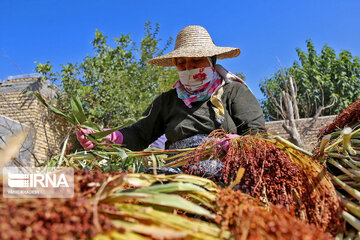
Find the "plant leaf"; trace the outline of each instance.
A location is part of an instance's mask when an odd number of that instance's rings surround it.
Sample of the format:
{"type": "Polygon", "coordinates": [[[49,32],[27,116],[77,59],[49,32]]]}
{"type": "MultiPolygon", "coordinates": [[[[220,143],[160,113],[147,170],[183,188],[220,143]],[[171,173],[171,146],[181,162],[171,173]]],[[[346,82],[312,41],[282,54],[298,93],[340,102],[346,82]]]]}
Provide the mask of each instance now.
{"type": "Polygon", "coordinates": [[[215,224],[204,221],[197,219],[191,219],[178,215],[153,209],[152,207],[132,204],[128,204],[116,203],[115,205],[119,210],[121,212],[116,212],[117,215],[122,217],[131,218],[132,221],[138,221],[144,222],[144,220],[150,224],[155,225],[159,225],[169,227],[173,229],[189,232],[189,239],[230,239],[230,233],[227,231],[223,231],[215,224]]]}
{"type": "MultiPolygon", "coordinates": [[[[46,106],[47,108],[55,113],[64,117],[74,125],[78,125],[77,124],[76,120],[75,120],[73,115],[69,114],[66,114],[62,112],[54,107],[46,103],[46,102],[43,97],[42,97],[40,93],[36,92],[31,92],[33,94],[38,98],[40,102],[46,106]]],[[[26,94],[30,94],[30,92],[29,92],[26,94]]]]}
{"type": "Polygon", "coordinates": [[[78,96],[75,96],[71,98],[71,104],[73,112],[74,115],[78,123],[81,124],[85,122],[87,120],[85,115],[84,112],[80,99],[78,96]]]}
{"type": "Polygon", "coordinates": [[[211,219],[215,218],[214,214],[204,208],[197,205],[192,202],[185,199],[177,195],[166,194],[162,193],[149,193],[151,192],[146,193],[126,192],[117,192],[110,196],[111,197],[106,198],[105,202],[117,202],[130,199],[145,203],[151,204],[168,207],[182,210],[187,212],[196,214],[201,216],[205,216],[211,219]]]}
{"type": "Polygon", "coordinates": [[[131,231],[142,234],[151,236],[155,239],[182,239],[188,235],[189,234],[185,231],[181,231],[167,227],[166,227],[159,225],[158,226],[154,225],[148,225],[137,223],[131,223],[119,220],[115,220],[113,221],[114,225],[119,227],[124,228],[129,231],[131,231]]]}
{"type": "Polygon", "coordinates": [[[101,127],[98,125],[94,123],[86,121],[86,122],[81,123],[81,127],[84,128],[90,129],[96,131],[102,131],[101,127]]]}
{"type": "Polygon", "coordinates": [[[204,189],[200,187],[189,183],[177,182],[171,182],[173,183],[161,184],[153,185],[148,187],[138,188],[132,191],[135,192],[141,192],[145,193],[150,192],[150,193],[154,192],[163,193],[168,193],[182,191],[205,191],[204,189]]]}
{"type": "Polygon", "coordinates": [[[128,158],[128,156],[124,150],[118,147],[114,146],[112,147],[118,152],[120,157],[121,157],[122,160],[124,160],[128,158]]]}

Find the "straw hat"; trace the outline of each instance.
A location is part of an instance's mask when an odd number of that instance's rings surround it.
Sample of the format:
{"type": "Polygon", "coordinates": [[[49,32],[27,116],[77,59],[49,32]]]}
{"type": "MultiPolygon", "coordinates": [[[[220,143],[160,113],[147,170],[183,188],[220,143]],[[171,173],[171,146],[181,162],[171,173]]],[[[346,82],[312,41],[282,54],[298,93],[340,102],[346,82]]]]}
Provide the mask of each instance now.
{"type": "Polygon", "coordinates": [[[175,47],[173,51],[167,54],[149,60],[149,63],[160,66],[167,67],[174,66],[171,58],[182,57],[206,57],[217,56],[217,59],[221,59],[237,57],[240,53],[240,48],[224,47],[219,47],[215,45],[209,34],[206,29],[200,26],[195,25],[191,25],[184,28],[178,33],[175,44],[175,47]]]}

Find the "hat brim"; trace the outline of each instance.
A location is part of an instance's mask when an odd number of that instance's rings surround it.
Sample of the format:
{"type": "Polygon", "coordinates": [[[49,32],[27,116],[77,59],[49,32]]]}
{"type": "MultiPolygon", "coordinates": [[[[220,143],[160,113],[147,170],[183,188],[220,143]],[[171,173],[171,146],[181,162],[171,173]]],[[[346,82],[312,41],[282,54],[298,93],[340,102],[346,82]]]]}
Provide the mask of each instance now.
{"type": "Polygon", "coordinates": [[[154,58],[148,61],[151,64],[159,66],[168,67],[174,66],[173,61],[172,63],[172,58],[183,57],[206,57],[217,56],[217,59],[223,59],[237,57],[241,52],[239,48],[225,47],[220,47],[214,46],[210,48],[202,48],[198,46],[194,46],[192,47],[184,47],[173,50],[175,51],[170,52],[167,54],[154,58]]]}

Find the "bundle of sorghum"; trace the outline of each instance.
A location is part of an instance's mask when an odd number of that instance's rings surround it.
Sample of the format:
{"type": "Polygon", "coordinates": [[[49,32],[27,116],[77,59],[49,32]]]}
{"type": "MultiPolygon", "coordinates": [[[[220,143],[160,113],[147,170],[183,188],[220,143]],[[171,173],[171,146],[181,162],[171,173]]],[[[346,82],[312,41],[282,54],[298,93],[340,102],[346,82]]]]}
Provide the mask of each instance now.
{"type": "MultiPolygon", "coordinates": [[[[198,148],[195,153],[186,157],[190,160],[183,167],[184,171],[191,174],[199,174],[200,168],[193,168],[203,159],[202,154],[209,158],[217,159],[222,162],[223,166],[218,181],[228,184],[234,180],[239,169],[243,168],[245,172],[239,183],[235,188],[256,198],[265,203],[280,204],[284,206],[288,209],[294,208],[297,216],[320,227],[322,229],[334,233],[338,232],[341,227],[341,208],[335,190],[324,169],[310,158],[273,140],[266,139],[259,135],[253,136],[241,136],[235,139],[229,140],[226,153],[219,151],[218,141],[211,141],[198,148]],[[212,153],[208,154],[208,147],[212,145],[212,153]]],[[[219,138],[219,132],[217,132],[217,138],[219,138]]]]}
{"type": "MultiPolygon", "coordinates": [[[[74,197],[70,199],[26,199],[0,198],[0,233],[1,239],[25,240],[28,239],[88,239],[99,233],[98,229],[94,225],[93,207],[92,202],[88,200],[94,195],[99,187],[109,175],[96,171],[91,171],[80,170],[75,172],[74,181],[74,197]]],[[[100,213],[98,216],[98,220],[104,231],[115,229],[111,220],[100,213]]],[[[118,227],[117,231],[122,231],[118,227]]]]}
{"type": "Polygon", "coordinates": [[[215,207],[217,188],[214,182],[207,179],[186,175],[176,175],[172,176],[124,173],[104,173],[97,171],[77,170],[74,177],[75,195],[72,199],[13,199],[1,198],[0,203],[0,238],[16,240],[31,239],[160,239],[229,239],[230,233],[220,229],[214,222],[215,215],[213,211],[215,207]],[[205,219],[198,219],[199,215],[205,219]]]}
{"type": "Polygon", "coordinates": [[[339,114],[332,123],[325,127],[320,130],[318,135],[320,139],[321,138],[327,134],[329,134],[342,129],[345,127],[352,127],[353,124],[360,122],[360,99],[359,99],[350,105],[339,114]]]}
{"type": "Polygon", "coordinates": [[[328,240],[333,238],[329,233],[325,233],[318,227],[300,220],[291,215],[284,207],[279,205],[266,207],[259,201],[246,194],[228,189],[222,189],[218,195],[217,208],[217,216],[216,220],[221,226],[223,230],[229,230],[237,239],[258,240],[286,240],[290,239],[295,240],[328,240]]]}
{"type": "Polygon", "coordinates": [[[329,172],[332,176],[332,180],[337,190],[345,209],[342,214],[347,223],[347,230],[352,230],[356,229],[358,235],[360,236],[360,187],[359,183],[360,175],[360,98],[341,112],[332,123],[320,130],[319,135],[321,141],[319,148],[315,149],[316,155],[320,162],[325,162],[329,172]]]}

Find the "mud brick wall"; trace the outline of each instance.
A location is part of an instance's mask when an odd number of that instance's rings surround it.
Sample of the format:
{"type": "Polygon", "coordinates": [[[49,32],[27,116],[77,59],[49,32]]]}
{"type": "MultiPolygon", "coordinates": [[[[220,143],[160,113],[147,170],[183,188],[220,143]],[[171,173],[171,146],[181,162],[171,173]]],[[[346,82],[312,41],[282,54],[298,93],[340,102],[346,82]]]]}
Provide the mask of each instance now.
{"type": "MultiPolygon", "coordinates": [[[[333,121],[336,116],[337,115],[333,115],[331,116],[327,116],[319,117],[316,123],[315,124],[307,133],[304,140],[305,147],[304,148],[309,151],[313,150],[317,143],[317,135],[320,129],[333,122],[333,121]]],[[[289,134],[287,134],[285,130],[282,126],[282,125],[284,121],[274,121],[270,122],[266,122],[266,126],[268,133],[275,135],[278,135],[286,139],[291,141],[289,134]]],[[[296,122],[297,128],[298,126],[298,131],[301,132],[304,128],[304,127],[308,125],[311,118],[304,118],[302,119],[298,119],[296,122]]]]}
{"type": "Polygon", "coordinates": [[[33,95],[26,95],[22,92],[27,90],[40,92],[45,98],[49,99],[57,95],[55,91],[47,86],[41,79],[41,76],[34,74],[29,74],[27,75],[23,75],[11,77],[8,77],[7,81],[0,85],[0,115],[7,117],[29,127],[32,133],[33,149],[31,155],[31,165],[37,165],[37,164],[48,160],[55,155],[58,154],[61,147],[61,143],[67,131],[68,127],[64,120],[52,113],[48,111],[46,107],[33,95]]]}

